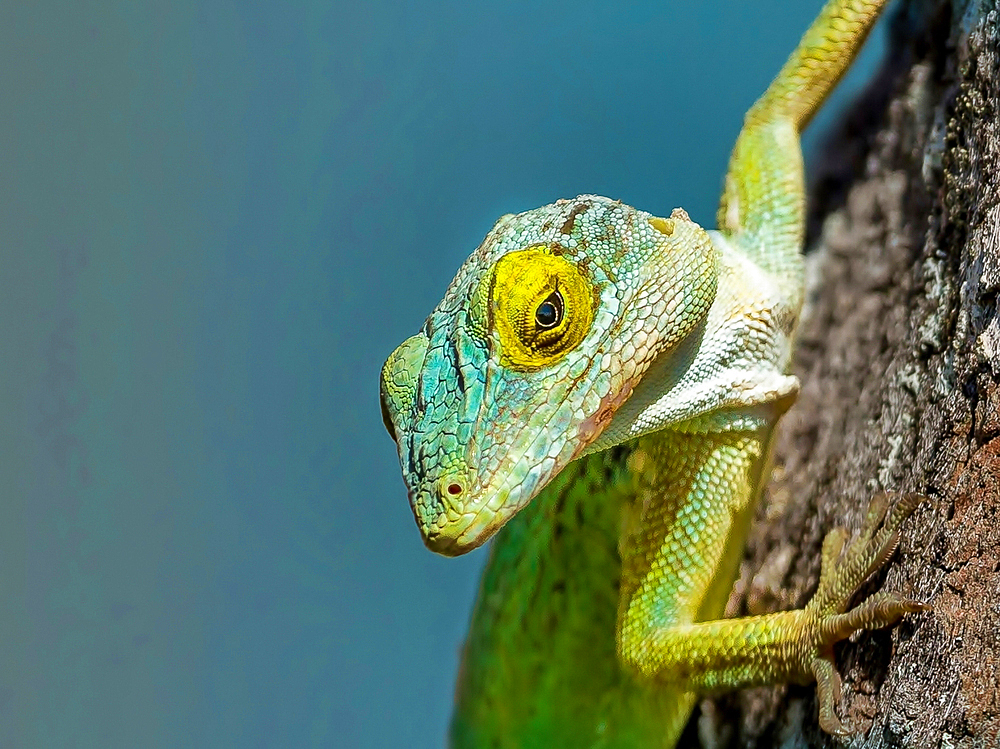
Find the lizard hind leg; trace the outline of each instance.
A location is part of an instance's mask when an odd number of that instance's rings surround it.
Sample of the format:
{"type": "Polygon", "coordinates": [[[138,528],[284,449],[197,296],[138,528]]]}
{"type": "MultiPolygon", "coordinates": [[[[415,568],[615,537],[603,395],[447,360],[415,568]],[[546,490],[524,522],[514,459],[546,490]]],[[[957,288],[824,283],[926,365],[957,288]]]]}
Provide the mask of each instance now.
{"type": "Polygon", "coordinates": [[[847,531],[838,527],[828,533],[823,545],[821,577],[817,591],[805,610],[813,615],[817,625],[817,650],[810,666],[817,681],[820,728],[834,735],[849,735],[853,730],[844,726],[836,716],[835,705],[839,700],[841,680],[833,659],[833,644],[860,630],[881,628],[897,623],[905,614],[928,610],[929,605],[886,591],[874,594],[857,606],[848,610],[851,599],[866,580],[886,563],[898,546],[901,525],[925,498],[918,494],[905,494],[892,506],[895,495],[884,493],[873,498],[858,537],[844,549],[847,531]]]}

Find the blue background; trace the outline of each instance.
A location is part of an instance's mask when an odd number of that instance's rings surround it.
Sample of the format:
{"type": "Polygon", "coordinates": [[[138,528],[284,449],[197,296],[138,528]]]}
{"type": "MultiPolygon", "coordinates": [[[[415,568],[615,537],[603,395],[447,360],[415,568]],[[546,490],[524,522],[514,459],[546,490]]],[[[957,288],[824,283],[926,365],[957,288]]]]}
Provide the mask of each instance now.
{"type": "Polygon", "coordinates": [[[462,636],[485,554],[447,561],[424,550],[409,511],[393,449],[379,418],[376,374],[391,348],[418,328],[457,268],[499,216],[585,192],[605,194],[662,215],[679,205],[710,226],[726,161],[746,108],[764,87],[820,5],[775,0],[678,2],[434,3],[76,2],[33,1],[0,4],[0,492],[0,747],[442,746],[462,636]]]}

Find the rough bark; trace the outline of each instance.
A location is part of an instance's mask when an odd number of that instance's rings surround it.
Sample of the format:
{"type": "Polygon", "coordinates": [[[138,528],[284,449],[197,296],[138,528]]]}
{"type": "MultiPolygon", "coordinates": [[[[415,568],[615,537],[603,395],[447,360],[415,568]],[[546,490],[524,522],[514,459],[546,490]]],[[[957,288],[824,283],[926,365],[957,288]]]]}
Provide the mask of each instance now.
{"type": "Polygon", "coordinates": [[[839,714],[862,730],[847,740],[828,737],[815,728],[816,707],[813,686],[760,689],[703,703],[700,721],[685,737],[707,743],[747,746],[1000,747],[1000,322],[995,311],[1000,280],[1000,40],[995,3],[927,0],[903,7],[895,18],[891,57],[873,87],[826,149],[827,167],[814,185],[812,209],[822,232],[810,257],[810,296],[798,339],[795,369],[803,384],[801,396],[781,427],[772,483],[763,501],[734,605],[746,613],[797,607],[808,601],[819,575],[819,548],[824,534],[838,524],[857,529],[871,495],[881,490],[920,491],[930,498],[908,522],[896,557],[864,590],[889,589],[933,604],[933,611],[909,617],[894,630],[864,634],[837,648],[837,661],[845,683],[839,714]],[[852,175],[851,158],[862,164],[852,175]]]}

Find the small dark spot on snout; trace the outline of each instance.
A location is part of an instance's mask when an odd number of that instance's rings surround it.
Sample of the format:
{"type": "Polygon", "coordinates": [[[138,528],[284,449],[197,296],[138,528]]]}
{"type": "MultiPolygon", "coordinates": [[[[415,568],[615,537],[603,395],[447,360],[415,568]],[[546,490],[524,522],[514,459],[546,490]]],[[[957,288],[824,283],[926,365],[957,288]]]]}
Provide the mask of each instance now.
{"type": "Polygon", "coordinates": [[[437,498],[441,505],[449,514],[462,512],[462,506],[467,487],[463,476],[453,474],[446,476],[440,477],[436,483],[435,491],[437,498]]]}

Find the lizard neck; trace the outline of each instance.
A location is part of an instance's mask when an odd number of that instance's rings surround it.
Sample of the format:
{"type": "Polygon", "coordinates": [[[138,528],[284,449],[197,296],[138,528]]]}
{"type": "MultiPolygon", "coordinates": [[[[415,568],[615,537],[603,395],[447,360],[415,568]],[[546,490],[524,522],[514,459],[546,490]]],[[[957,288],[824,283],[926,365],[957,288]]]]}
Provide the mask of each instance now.
{"type": "Polygon", "coordinates": [[[726,429],[757,430],[772,425],[794,400],[799,388],[796,378],[787,375],[794,332],[801,305],[800,296],[790,299],[781,286],[720,232],[708,232],[718,255],[718,287],[713,302],[700,325],[673,350],[665,352],[652,364],[627,401],[622,404],[602,434],[583,453],[591,454],[663,429],[695,424],[705,427],[714,414],[725,413],[726,429]]]}

